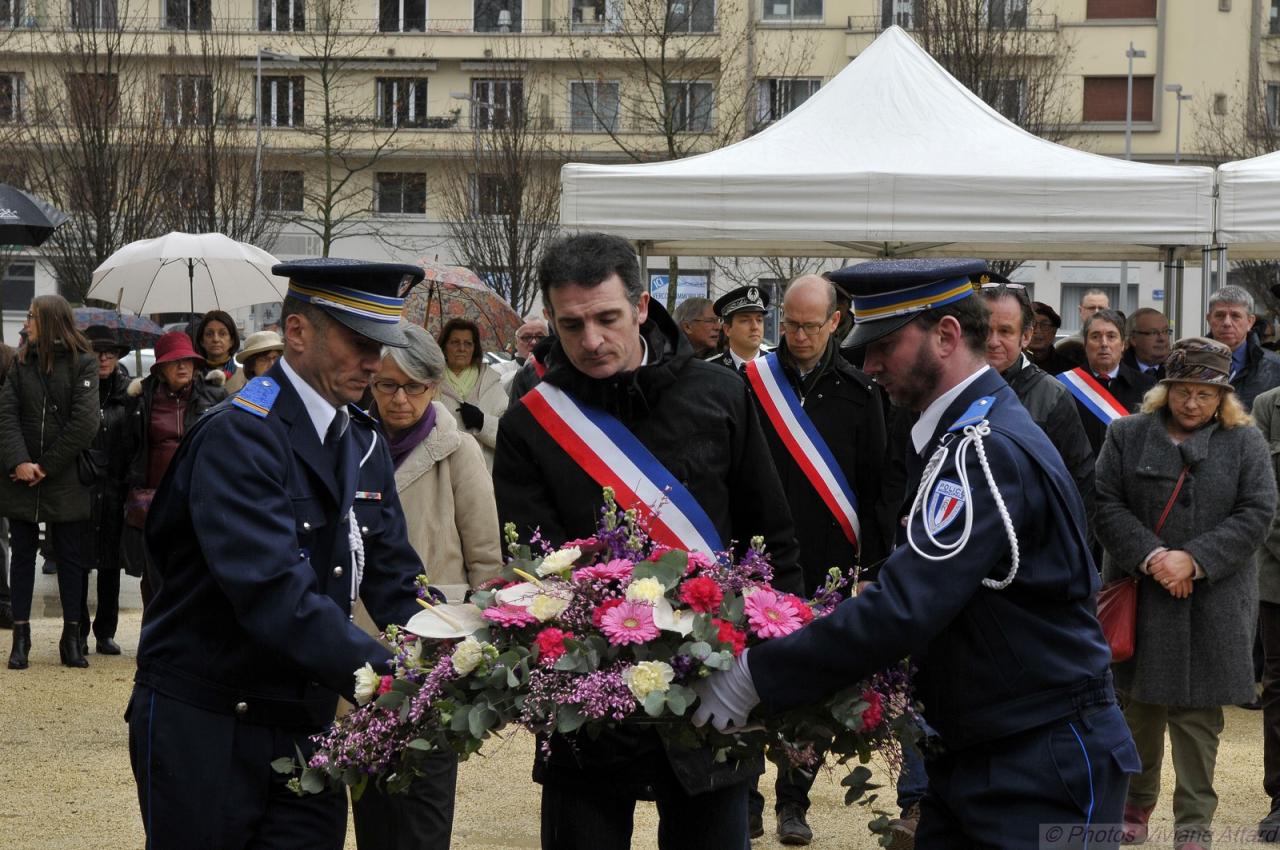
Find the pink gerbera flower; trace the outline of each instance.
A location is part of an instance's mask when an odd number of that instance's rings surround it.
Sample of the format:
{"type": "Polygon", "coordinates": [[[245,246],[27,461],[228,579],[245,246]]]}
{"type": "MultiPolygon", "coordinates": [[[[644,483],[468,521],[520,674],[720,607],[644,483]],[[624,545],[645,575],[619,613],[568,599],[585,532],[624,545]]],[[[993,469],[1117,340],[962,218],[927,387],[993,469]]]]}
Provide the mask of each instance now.
{"type": "Polygon", "coordinates": [[[610,643],[616,645],[645,643],[659,636],[660,632],[653,619],[653,607],[649,603],[634,601],[623,601],[606,612],[601,619],[601,628],[610,643]]]}
{"type": "Polygon", "coordinates": [[[773,638],[785,636],[801,627],[801,621],[791,604],[782,596],[770,590],[758,590],[745,598],[745,613],[752,631],[758,636],[764,638],[773,638]]]}
{"type": "Polygon", "coordinates": [[[507,603],[487,607],[482,613],[483,617],[500,626],[511,628],[516,628],[538,622],[537,618],[526,607],[507,603]]]}
{"type": "Polygon", "coordinates": [[[598,564],[580,568],[572,572],[572,578],[577,581],[608,580],[622,581],[630,578],[634,566],[632,562],[624,559],[614,559],[605,564],[598,564]]]}

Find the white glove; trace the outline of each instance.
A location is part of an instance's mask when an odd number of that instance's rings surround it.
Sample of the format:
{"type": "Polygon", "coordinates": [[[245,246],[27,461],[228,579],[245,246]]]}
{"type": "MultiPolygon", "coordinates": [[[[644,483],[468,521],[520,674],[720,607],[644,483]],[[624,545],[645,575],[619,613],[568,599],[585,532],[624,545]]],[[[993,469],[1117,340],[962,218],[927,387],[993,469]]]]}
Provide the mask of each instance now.
{"type": "Polygon", "coordinates": [[[709,719],[715,728],[722,732],[732,726],[743,727],[750,712],[760,701],[752,680],[747,663],[748,649],[744,651],[729,670],[713,672],[710,676],[695,683],[693,688],[699,699],[692,719],[695,726],[704,726],[709,719]]]}

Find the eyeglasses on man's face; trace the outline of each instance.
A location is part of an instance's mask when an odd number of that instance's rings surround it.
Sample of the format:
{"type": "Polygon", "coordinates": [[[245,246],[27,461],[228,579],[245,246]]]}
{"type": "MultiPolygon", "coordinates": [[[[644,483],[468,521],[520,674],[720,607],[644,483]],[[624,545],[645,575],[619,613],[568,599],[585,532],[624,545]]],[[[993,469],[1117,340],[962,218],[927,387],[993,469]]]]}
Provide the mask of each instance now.
{"type": "Polygon", "coordinates": [[[1163,336],[1168,337],[1172,336],[1173,332],[1169,327],[1164,329],[1142,330],[1133,330],[1133,335],[1146,337],[1151,336],[1163,336]]]}
{"type": "Polygon", "coordinates": [[[1033,323],[1033,327],[1038,330],[1044,331],[1045,330],[1055,330],[1056,328],[1053,322],[1046,320],[1038,320],[1033,323]]]}
{"type": "Polygon", "coordinates": [[[518,341],[528,344],[535,344],[539,343],[545,339],[547,335],[539,334],[524,334],[517,337],[518,341]]]}
{"type": "Polygon", "coordinates": [[[829,320],[821,322],[815,322],[801,323],[785,319],[780,322],[780,326],[785,334],[796,334],[802,332],[806,336],[813,336],[820,332],[829,320]]]}
{"type": "Polygon", "coordinates": [[[402,384],[389,380],[375,380],[372,384],[374,391],[387,396],[394,396],[398,390],[403,390],[407,396],[420,396],[424,394],[430,389],[430,385],[417,382],[402,384]]]}

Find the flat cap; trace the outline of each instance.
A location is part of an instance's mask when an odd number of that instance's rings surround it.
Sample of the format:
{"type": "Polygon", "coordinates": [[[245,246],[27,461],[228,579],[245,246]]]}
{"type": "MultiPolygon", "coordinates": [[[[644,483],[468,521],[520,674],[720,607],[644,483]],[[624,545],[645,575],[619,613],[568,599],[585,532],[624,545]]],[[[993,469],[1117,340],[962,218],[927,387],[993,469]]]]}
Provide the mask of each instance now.
{"type": "Polygon", "coordinates": [[[851,294],[855,327],[846,344],[849,348],[863,346],[903,327],[919,313],[961,300],[974,294],[973,277],[989,274],[986,262],[980,259],[909,259],[866,261],[831,272],[829,278],[851,294]]]}
{"type": "Polygon", "coordinates": [[[373,262],[340,258],[311,258],[276,264],[272,270],[273,274],[289,278],[288,296],[319,307],[331,316],[360,335],[389,346],[403,348],[410,344],[399,325],[404,301],[403,294],[425,276],[422,267],[406,264],[373,262]]]}

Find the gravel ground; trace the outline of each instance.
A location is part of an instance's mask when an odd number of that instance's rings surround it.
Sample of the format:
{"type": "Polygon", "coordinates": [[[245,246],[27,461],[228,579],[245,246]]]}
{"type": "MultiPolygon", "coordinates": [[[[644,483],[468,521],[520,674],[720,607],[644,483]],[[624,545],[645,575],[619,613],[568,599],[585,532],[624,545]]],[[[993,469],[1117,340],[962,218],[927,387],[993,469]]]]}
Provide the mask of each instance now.
{"type": "MultiPolygon", "coordinates": [[[[15,850],[93,850],[142,847],[143,838],[127,751],[127,731],[121,716],[131,687],[140,618],[136,610],[123,613],[119,639],[126,653],[119,657],[90,656],[90,670],[70,670],[59,665],[56,646],[60,623],[50,617],[33,622],[32,667],[26,671],[0,670],[0,844],[15,850]]],[[[533,746],[530,736],[518,734],[496,743],[483,756],[464,763],[460,772],[453,846],[461,850],[538,847],[538,792],[529,777],[533,746]]],[[[1246,835],[1268,809],[1262,789],[1261,714],[1230,708],[1219,758],[1217,787],[1220,797],[1218,850],[1252,845],[1224,834],[1234,829],[1246,835]]],[[[837,775],[821,776],[814,788],[810,822],[817,836],[813,846],[865,850],[878,846],[865,828],[865,812],[843,807],[837,775]]],[[[651,804],[639,805],[633,848],[656,847],[656,816],[651,804]]],[[[1166,758],[1164,794],[1152,827],[1169,830],[1172,770],[1166,758]]],[[[782,846],[772,839],[772,817],[766,817],[767,837],[753,845],[758,849],[782,846]]],[[[7,657],[9,637],[0,631],[0,660],[7,657]]],[[[1150,847],[1171,846],[1171,840],[1152,839],[1150,847]]],[[[349,833],[347,847],[356,847],[349,833]]]]}

